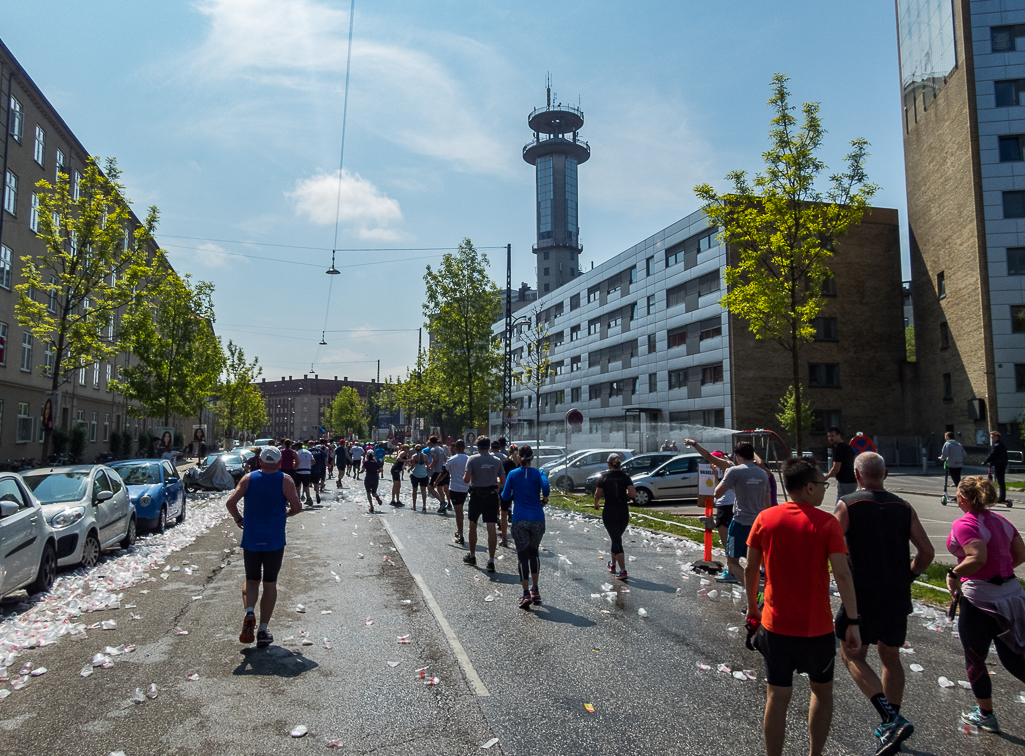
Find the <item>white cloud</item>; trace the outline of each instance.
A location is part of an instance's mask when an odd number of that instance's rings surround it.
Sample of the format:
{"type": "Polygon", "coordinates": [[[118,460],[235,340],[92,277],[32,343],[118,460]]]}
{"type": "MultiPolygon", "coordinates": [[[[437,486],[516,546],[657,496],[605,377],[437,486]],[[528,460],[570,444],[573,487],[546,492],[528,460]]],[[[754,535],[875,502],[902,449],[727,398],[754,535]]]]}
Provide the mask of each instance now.
{"type": "Polygon", "coordinates": [[[337,216],[340,222],[346,226],[354,229],[360,238],[378,240],[396,240],[400,234],[390,226],[402,222],[402,213],[398,202],[381,192],[373,183],[359,175],[343,170],[339,182],[339,173],[319,173],[309,178],[297,180],[294,191],[285,194],[296,201],[296,214],[304,215],[312,222],[324,225],[334,225],[337,216]]]}
{"type": "Polygon", "coordinates": [[[198,266],[217,269],[231,268],[248,262],[247,258],[228,253],[222,246],[209,242],[203,242],[196,248],[187,247],[174,244],[165,244],[172,265],[182,272],[188,272],[191,267],[198,266]]]}

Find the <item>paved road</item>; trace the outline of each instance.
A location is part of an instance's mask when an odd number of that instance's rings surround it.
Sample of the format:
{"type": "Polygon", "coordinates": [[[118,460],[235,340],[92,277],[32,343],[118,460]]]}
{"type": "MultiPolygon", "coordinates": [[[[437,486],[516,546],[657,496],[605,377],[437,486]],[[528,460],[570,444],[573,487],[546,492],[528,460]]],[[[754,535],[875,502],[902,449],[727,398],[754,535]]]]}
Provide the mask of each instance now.
{"type": "MultiPolygon", "coordinates": [[[[89,639],[21,652],[17,666],[28,660],[51,671],[0,703],[0,731],[5,754],[185,754],[267,754],[321,751],[327,738],[341,738],[348,753],[480,753],[480,745],[497,736],[490,753],[529,754],[637,753],[744,754],[761,752],[760,720],[765,695],[760,657],[743,647],[743,635],[727,628],[742,625],[742,606],[728,598],[714,602],[697,597],[701,577],[680,572],[697,555],[687,543],[650,540],[640,530],[627,538],[631,577],[628,593],[616,584],[611,602],[603,596],[605,535],[598,522],[552,512],[544,542],[541,610],[519,611],[514,551],[501,549],[496,575],[461,564],[462,550],[451,543],[453,518],[389,508],[381,516],[369,516],[356,506],[351,485],[342,499],[292,518],[278,610],[272,626],[279,644],[266,651],[242,650],[237,642],[241,561],[228,519],[167,560],[168,565],[188,560],[200,567],[191,577],[179,573],[125,590],[124,603],[138,608],[87,615],[89,621],[117,618],[115,631],[89,631],[89,639]],[[106,645],[134,643],[139,649],[86,679],[77,676],[84,662],[106,645]],[[760,682],[741,681],[714,670],[719,663],[755,670],[760,682]],[[131,691],[154,682],[163,690],[157,700],[135,706],[131,691]],[[426,664],[441,683],[427,688],[413,671],[426,664]],[[287,735],[295,724],[307,725],[310,735],[294,742],[287,735]],[[314,646],[296,646],[299,629],[309,629],[314,646]],[[199,670],[199,682],[185,681],[189,669],[199,670]],[[399,635],[410,635],[410,645],[398,645],[399,635]]],[[[908,752],[923,754],[1019,754],[1025,746],[1025,707],[1011,701],[1025,686],[995,667],[995,696],[1005,736],[956,736],[956,715],[972,704],[968,690],[938,688],[936,677],[965,678],[957,638],[923,628],[924,618],[912,618],[909,640],[925,673],[910,673],[904,711],[919,728],[908,752]]],[[[830,754],[872,754],[873,711],[843,671],[838,673],[836,711],[830,754]]],[[[787,754],[805,753],[807,687],[798,681],[787,754]]]]}

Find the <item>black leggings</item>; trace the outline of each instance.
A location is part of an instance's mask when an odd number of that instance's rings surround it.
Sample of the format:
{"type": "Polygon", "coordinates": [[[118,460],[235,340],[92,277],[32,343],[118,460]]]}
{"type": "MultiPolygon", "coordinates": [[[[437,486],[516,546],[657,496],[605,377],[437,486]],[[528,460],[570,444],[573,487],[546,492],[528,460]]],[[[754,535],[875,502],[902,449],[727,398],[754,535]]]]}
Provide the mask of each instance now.
{"type": "Polygon", "coordinates": [[[992,697],[992,684],[986,663],[986,659],[991,643],[995,644],[999,660],[1008,672],[1025,683],[1025,654],[1015,653],[997,636],[1002,632],[997,620],[962,597],[960,604],[960,614],[958,624],[958,630],[965,655],[967,675],[972,688],[973,695],[978,699],[988,699],[992,697]]]}
{"type": "Polygon", "coordinates": [[[541,520],[519,520],[513,522],[511,528],[514,541],[516,546],[519,565],[519,572],[521,580],[527,581],[531,574],[537,575],[540,570],[539,546],[545,531],[545,522],[541,520]]]}
{"type": "Polygon", "coordinates": [[[949,474],[951,481],[955,487],[959,485],[961,478],[961,467],[948,467],[947,470],[949,474]]]}
{"type": "Polygon", "coordinates": [[[621,518],[610,517],[602,519],[611,540],[611,553],[614,555],[624,553],[622,538],[628,524],[628,518],[621,518]]]}

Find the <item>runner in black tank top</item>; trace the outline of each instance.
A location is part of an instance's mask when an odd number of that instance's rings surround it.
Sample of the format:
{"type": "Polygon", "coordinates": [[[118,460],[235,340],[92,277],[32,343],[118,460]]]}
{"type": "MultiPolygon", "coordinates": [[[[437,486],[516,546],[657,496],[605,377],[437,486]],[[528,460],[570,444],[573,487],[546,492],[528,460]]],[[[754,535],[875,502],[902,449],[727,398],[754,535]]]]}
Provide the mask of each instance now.
{"type": "Polygon", "coordinates": [[[604,495],[603,521],[611,540],[611,552],[612,558],[607,564],[609,569],[618,579],[626,580],[628,576],[625,566],[625,558],[622,537],[629,523],[629,501],[635,497],[636,493],[630,476],[620,470],[621,458],[616,454],[610,454],[608,461],[609,470],[601,475],[598,481],[594,496],[594,507],[599,508],[599,501],[604,495]]]}

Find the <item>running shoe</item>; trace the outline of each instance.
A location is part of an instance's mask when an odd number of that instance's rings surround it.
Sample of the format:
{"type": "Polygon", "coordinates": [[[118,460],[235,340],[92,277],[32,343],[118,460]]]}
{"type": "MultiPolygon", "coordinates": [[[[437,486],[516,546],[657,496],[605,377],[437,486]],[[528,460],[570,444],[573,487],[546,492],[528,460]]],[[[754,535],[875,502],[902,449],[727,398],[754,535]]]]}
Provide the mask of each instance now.
{"type": "Polygon", "coordinates": [[[504,538],[500,541],[499,545],[500,547],[509,548],[508,543],[508,539],[504,538]]]}
{"type": "Polygon", "coordinates": [[[898,713],[894,720],[880,725],[874,732],[881,742],[875,756],[891,756],[900,752],[902,743],[914,734],[914,726],[898,713]]]}
{"type": "Polygon", "coordinates": [[[494,560],[492,559],[488,561],[486,568],[489,573],[494,573],[495,571],[495,567],[494,560]]]}
{"type": "Polygon", "coordinates": [[[437,513],[441,514],[445,514],[446,510],[446,508],[443,503],[437,510],[437,513]]]}
{"type": "Polygon", "coordinates": [[[319,505],[321,502],[321,500],[319,491],[315,493],[316,497],[316,501],[319,505]]]}
{"type": "Polygon", "coordinates": [[[620,580],[625,581],[628,579],[628,574],[626,570],[622,570],[617,573],[615,577],[620,580]]]}
{"type": "Polygon", "coordinates": [[[610,572],[610,573],[615,574],[616,570],[616,569],[612,562],[608,560],[607,565],[610,572]]]}
{"type": "Polygon", "coordinates": [[[541,605],[542,601],[537,587],[533,587],[531,590],[531,597],[533,605],[541,605]]]}
{"type": "Polygon", "coordinates": [[[456,537],[457,543],[461,546],[465,544],[464,534],[460,533],[456,533],[456,537]]]}
{"type": "Polygon", "coordinates": [[[714,579],[717,583],[726,584],[739,584],[740,581],[727,571],[722,575],[714,579]]]}
{"type": "Polygon", "coordinates": [[[1000,727],[994,714],[984,715],[977,705],[971,712],[962,713],[961,717],[961,721],[966,724],[973,725],[983,730],[994,733],[1000,733],[1000,727]]]}
{"type": "Polygon", "coordinates": [[[242,632],[240,634],[239,639],[240,643],[249,644],[254,642],[255,638],[254,632],[256,627],[256,618],[254,613],[247,612],[244,619],[242,632]]]}
{"type": "Polygon", "coordinates": [[[273,643],[274,638],[273,637],[269,630],[259,630],[256,635],[256,642],[257,648],[265,648],[273,643]]]}
{"type": "Polygon", "coordinates": [[[533,600],[531,595],[529,591],[525,591],[523,595],[519,604],[519,608],[526,610],[529,610],[533,600]]]}
{"type": "Polygon", "coordinates": [[[476,566],[477,562],[476,561],[475,555],[471,553],[464,556],[463,561],[464,563],[472,566],[476,566]]]}

